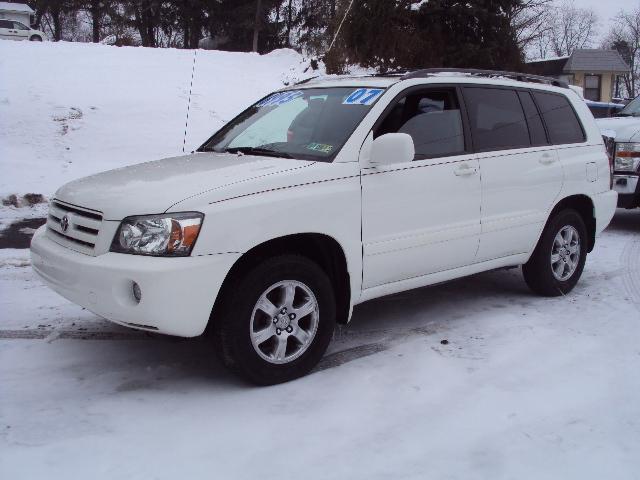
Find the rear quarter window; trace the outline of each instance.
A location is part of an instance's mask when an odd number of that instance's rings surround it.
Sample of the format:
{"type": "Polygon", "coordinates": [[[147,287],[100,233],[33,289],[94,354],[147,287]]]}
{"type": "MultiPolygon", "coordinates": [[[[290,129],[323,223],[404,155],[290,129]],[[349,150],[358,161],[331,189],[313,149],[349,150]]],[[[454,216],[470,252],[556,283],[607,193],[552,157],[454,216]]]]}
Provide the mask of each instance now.
{"type": "Polygon", "coordinates": [[[581,143],[585,141],[585,135],[581,124],[576,114],[569,101],[562,95],[550,93],[537,92],[532,93],[544,120],[551,143],[556,145],[561,144],[581,143]]]}

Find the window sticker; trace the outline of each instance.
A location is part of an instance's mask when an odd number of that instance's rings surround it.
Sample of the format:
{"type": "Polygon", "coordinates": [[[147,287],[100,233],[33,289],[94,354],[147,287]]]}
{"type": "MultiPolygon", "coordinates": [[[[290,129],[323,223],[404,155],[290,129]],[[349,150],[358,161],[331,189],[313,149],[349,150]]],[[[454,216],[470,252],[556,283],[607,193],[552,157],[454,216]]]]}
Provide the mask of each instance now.
{"type": "Polygon", "coordinates": [[[384,89],[378,89],[360,88],[351,93],[343,102],[343,104],[350,105],[371,105],[384,91],[384,89]]]}
{"type": "Polygon", "coordinates": [[[278,106],[289,102],[304,95],[302,91],[287,91],[283,92],[278,92],[271,95],[256,104],[257,107],[270,106],[278,106]]]}
{"type": "Polygon", "coordinates": [[[333,145],[324,144],[316,143],[311,143],[307,145],[306,146],[307,149],[327,154],[330,154],[333,149],[333,145]]]}

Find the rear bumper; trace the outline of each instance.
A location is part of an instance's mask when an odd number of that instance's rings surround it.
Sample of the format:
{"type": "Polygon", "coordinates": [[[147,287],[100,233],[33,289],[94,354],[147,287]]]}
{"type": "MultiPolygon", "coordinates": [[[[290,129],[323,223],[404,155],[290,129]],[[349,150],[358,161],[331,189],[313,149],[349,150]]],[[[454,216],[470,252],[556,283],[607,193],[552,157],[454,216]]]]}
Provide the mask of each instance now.
{"type": "Polygon", "coordinates": [[[615,214],[618,197],[617,191],[612,190],[607,191],[593,196],[594,206],[594,211],[596,222],[596,235],[602,232],[609,224],[615,214]]]}
{"type": "Polygon", "coordinates": [[[228,254],[175,258],[165,258],[109,253],[94,257],[73,251],[54,242],[45,235],[45,227],[41,227],[34,235],[31,245],[32,267],[48,286],[67,299],[108,320],[130,327],[186,337],[199,336],[206,327],[216,297],[227,273],[240,254],[228,254]],[[133,281],[139,285],[142,293],[140,303],[133,296],[133,281]]]}
{"type": "Polygon", "coordinates": [[[614,177],[614,188],[618,193],[618,207],[627,209],[640,207],[640,177],[632,175],[615,174],[614,177]]]}

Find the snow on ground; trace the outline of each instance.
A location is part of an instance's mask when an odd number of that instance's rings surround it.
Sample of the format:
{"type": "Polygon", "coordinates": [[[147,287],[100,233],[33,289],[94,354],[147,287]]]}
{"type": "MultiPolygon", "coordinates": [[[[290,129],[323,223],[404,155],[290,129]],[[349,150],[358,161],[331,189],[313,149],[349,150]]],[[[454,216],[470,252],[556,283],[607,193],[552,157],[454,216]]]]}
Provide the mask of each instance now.
{"type": "Polygon", "coordinates": [[[204,339],[184,340],[126,332],[55,296],[35,278],[22,251],[5,252],[0,263],[2,326],[0,348],[0,477],[13,479],[52,478],[186,478],[425,479],[636,479],[640,467],[640,212],[619,212],[612,226],[600,237],[576,291],[564,298],[547,299],[534,296],[526,288],[518,270],[497,271],[369,302],[356,308],[352,324],[337,331],[332,347],[316,373],[288,384],[265,388],[249,387],[222,369],[204,339]]]}
{"type": "MultiPolygon", "coordinates": [[[[49,196],[64,183],[99,171],[180,154],[182,150],[194,55],[194,50],[135,48],[63,42],[53,43],[0,41],[0,198],[9,194],[40,193],[49,196]]],[[[265,94],[285,85],[318,74],[309,68],[309,62],[292,50],[278,50],[265,55],[197,50],[186,144],[186,152],[196,148],[228,120],[265,94]]]]}
{"type": "MultiPolygon", "coordinates": [[[[0,249],[0,478],[13,480],[41,478],[144,479],[204,478],[407,479],[638,479],[640,459],[640,212],[619,211],[611,227],[601,236],[576,290],[565,298],[538,298],[528,291],[518,269],[486,273],[445,284],[383,298],[356,307],[351,325],[338,329],[329,351],[314,374],[287,384],[265,388],[249,387],[222,369],[205,339],[185,340],[137,332],[116,326],[70,303],[46,288],[31,270],[27,250],[0,249]]],[[[85,45],[0,42],[0,196],[33,192],[50,195],[61,183],[95,171],[180,153],[193,52],[85,45]]],[[[265,56],[199,51],[188,148],[192,148],[246,104],[305,70],[301,58],[286,50],[265,56]]],[[[8,220],[43,214],[42,206],[32,209],[4,207],[0,219],[8,220]]]]}

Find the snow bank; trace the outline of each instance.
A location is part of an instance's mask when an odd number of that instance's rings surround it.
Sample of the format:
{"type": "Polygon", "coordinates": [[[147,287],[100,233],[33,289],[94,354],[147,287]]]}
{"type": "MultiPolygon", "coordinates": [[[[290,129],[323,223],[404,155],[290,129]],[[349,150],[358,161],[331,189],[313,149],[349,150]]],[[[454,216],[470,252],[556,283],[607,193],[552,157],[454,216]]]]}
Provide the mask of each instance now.
{"type": "MultiPolygon", "coordinates": [[[[73,179],[108,169],[169,156],[181,153],[194,56],[194,50],[157,49],[73,43],[33,43],[0,40],[0,197],[31,192],[50,195],[61,185],[73,179]]],[[[317,73],[312,71],[303,57],[292,50],[278,50],[266,55],[197,50],[186,151],[193,150],[224,123],[248,105],[268,92],[317,73]]]]}

